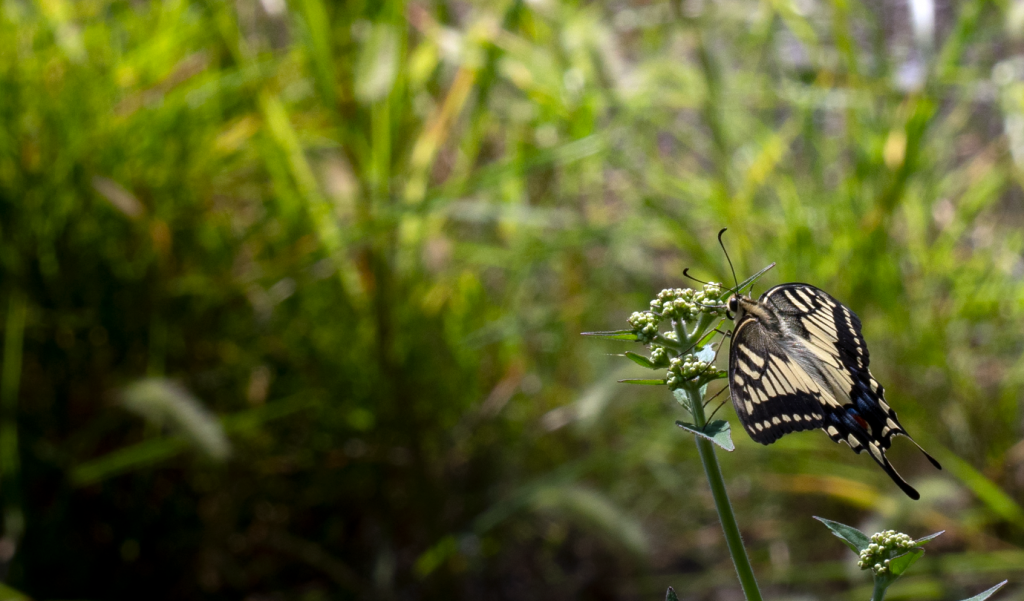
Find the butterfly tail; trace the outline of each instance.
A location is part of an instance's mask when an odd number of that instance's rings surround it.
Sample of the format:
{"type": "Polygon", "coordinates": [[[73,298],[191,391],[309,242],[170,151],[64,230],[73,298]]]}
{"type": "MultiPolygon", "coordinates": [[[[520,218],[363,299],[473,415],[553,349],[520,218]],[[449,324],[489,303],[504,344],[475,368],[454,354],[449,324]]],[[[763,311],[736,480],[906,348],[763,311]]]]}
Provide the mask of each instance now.
{"type": "Polygon", "coordinates": [[[942,470],[942,467],[939,462],[923,449],[920,444],[915,441],[908,435],[904,434],[919,449],[935,468],[942,470]]]}
{"type": "Polygon", "coordinates": [[[868,442],[869,446],[868,449],[872,458],[879,464],[886,473],[900,488],[909,497],[914,500],[919,500],[920,498],[918,491],[908,484],[890,463],[883,450],[877,444],[873,442],[868,442]]]}
{"type": "Polygon", "coordinates": [[[902,478],[889,461],[885,454],[885,450],[879,442],[872,439],[868,432],[857,423],[853,414],[848,412],[831,415],[833,424],[842,425],[849,437],[843,440],[841,433],[837,429],[836,436],[829,435],[837,442],[845,441],[849,443],[856,453],[860,453],[867,450],[872,458],[904,493],[913,500],[920,500],[920,494],[902,478]]]}
{"type": "Polygon", "coordinates": [[[881,461],[877,461],[882,468],[907,496],[914,500],[920,500],[920,494],[902,478],[889,462],[883,453],[881,461]]]}

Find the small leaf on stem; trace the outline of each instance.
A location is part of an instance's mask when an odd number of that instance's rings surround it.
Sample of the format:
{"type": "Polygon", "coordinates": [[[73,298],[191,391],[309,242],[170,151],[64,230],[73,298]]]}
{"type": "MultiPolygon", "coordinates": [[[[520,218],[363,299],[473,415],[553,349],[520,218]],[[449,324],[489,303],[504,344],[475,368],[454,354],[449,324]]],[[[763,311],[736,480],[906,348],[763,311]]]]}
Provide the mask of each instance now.
{"type": "Polygon", "coordinates": [[[588,332],[581,333],[581,335],[601,338],[632,341],[636,341],[638,336],[631,330],[619,330],[617,331],[610,331],[588,332]]]}
{"type": "Polygon", "coordinates": [[[943,530],[924,537],[913,542],[916,545],[921,545],[934,539],[946,532],[943,530]]]}
{"type": "Polygon", "coordinates": [[[889,565],[889,569],[893,580],[900,576],[924,554],[924,549],[913,549],[907,553],[891,559],[889,565]]]}
{"type": "Polygon", "coordinates": [[[678,601],[678,598],[673,588],[674,587],[669,586],[667,590],[666,595],[666,601],[678,601]]]}
{"type": "Polygon", "coordinates": [[[963,601],[983,601],[988,598],[1007,583],[1007,580],[1004,581],[985,591],[977,595],[963,601]]]}
{"type": "Polygon", "coordinates": [[[731,452],[735,450],[735,445],[731,438],[731,428],[729,422],[722,420],[716,420],[707,424],[703,430],[693,424],[677,421],[676,425],[681,428],[708,440],[717,445],[726,451],[731,452]]]}
{"type": "Polygon", "coordinates": [[[871,544],[870,538],[862,532],[853,527],[819,517],[813,516],[816,519],[821,522],[833,532],[833,534],[843,540],[855,553],[859,553],[871,544]]]}
{"type": "Polygon", "coordinates": [[[646,368],[651,369],[655,369],[657,368],[651,360],[646,357],[630,351],[626,351],[623,355],[639,365],[646,368]]]}

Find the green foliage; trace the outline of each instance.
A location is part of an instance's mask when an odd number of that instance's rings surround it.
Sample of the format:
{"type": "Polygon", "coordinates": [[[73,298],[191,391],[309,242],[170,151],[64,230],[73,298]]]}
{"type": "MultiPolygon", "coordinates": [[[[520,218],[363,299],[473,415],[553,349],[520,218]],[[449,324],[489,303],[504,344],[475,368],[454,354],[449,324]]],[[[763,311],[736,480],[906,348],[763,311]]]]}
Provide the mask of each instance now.
{"type": "MultiPolygon", "coordinates": [[[[858,565],[863,570],[871,570],[874,578],[874,592],[871,601],[882,601],[891,585],[909,570],[925,553],[921,545],[938,537],[942,532],[932,534],[915,541],[907,535],[890,530],[877,533],[869,537],[859,530],[850,526],[815,516],[860,557],[858,565]]],[[[1007,581],[1003,582],[965,601],[986,599],[1004,585],[1007,581]]]]}
{"type": "MultiPolygon", "coordinates": [[[[565,598],[663,593],[665,578],[685,578],[685,596],[708,599],[733,578],[721,540],[705,535],[711,516],[698,460],[672,423],[678,410],[661,389],[613,383],[652,375],[618,356],[628,344],[579,338],[589,326],[619,327],[658,290],[686,286],[680,274],[732,282],[713,235],[725,226],[739,277],[776,260],[763,282],[807,281],[828,290],[862,317],[876,375],[904,424],[949,470],[917,483],[924,499],[912,510],[874,467],[812,432],[763,449],[738,436],[736,453],[720,453],[738,519],[769,598],[795,588],[825,598],[856,585],[823,536],[800,523],[805,514],[831,512],[848,522],[948,530],[958,552],[923,558],[902,581],[954,599],[1022,568],[1020,327],[1024,311],[1019,200],[1024,142],[1019,9],[1012,3],[940,3],[933,32],[914,35],[905,2],[433,2],[11,0],[0,9],[0,407],[0,572],[5,582],[37,599],[328,598],[565,598]],[[154,381],[177,382],[199,421],[131,412],[119,393],[154,381]],[[208,444],[219,423],[228,447],[208,444]]],[[[910,480],[924,473],[898,442],[890,455],[910,480]]]]}

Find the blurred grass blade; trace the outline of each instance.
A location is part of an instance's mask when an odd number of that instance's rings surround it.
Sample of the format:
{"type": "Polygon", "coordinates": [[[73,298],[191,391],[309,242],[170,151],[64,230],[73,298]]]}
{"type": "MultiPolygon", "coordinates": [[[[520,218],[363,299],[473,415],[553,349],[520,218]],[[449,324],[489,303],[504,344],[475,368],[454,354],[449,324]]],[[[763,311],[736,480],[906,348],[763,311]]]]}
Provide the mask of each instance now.
{"type": "Polygon", "coordinates": [[[129,385],[120,394],[121,404],[130,411],[159,427],[169,427],[172,431],[185,437],[199,450],[212,459],[220,461],[226,460],[230,454],[231,448],[219,420],[211,413],[183,386],[179,383],[160,378],[148,378],[129,385]]]}
{"type": "Polygon", "coordinates": [[[978,470],[955,454],[940,447],[933,447],[937,458],[941,457],[941,463],[947,469],[976,495],[978,499],[991,509],[996,515],[1024,530],[1024,509],[1010,496],[978,470]]]}
{"type": "Polygon", "coordinates": [[[577,485],[544,488],[537,490],[532,499],[532,504],[535,509],[546,511],[553,511],[572,519],[582,526],[588,526],[606,534],[625,548],[638,555],[646,555],[649,549],[647,539],[640,522],[615,504],[604,494],[589,488],[577,485]]]}
{"type": "MultiPolygon", "coordinates": [[[[165,438],[147,440],[118,450],[76,466],[71,470],[70,479],[74,486],[86,486],[125,473],[146,468],[184,453],[192,446],[186,437],[179,435],[165,438]]],[[[245,435],[255,432],[261,424],[284,417],[311,406],[313,399],[306,395],[302,395],[267,403],[259,407],[226,416],[221,420],[223,429],[226,433],[234,435],[245,435]]]]}
{"type": "Polygon", "coordinates": [[[416,560],[414,566],[414,571],[421,579],[434,571],[450,558],[458,552],[458,544],[454,536],[448,535],[421,554],[416,560]]]}
{"type": "Polygon", "coordinates": [[[176,436],[145,441],[113,452],[73,468],[70,474],[70,480],[73,486],[86,486],[126,473],[149,467],[178,455],[188,450],[191,442],[181,436],[176,436]]]}
{"type": "Polygon", "coordinates": [[[622,383],[638,385],[663,385],[667,383],[667,380],[663,379],[621,379],[616,382],[622,383]]]}
{"type": "Polygon", "coordinates": [[[32,601],[31,597],[28,596],[0,581],[0,601],[32,601]]]}
{"type": "Polygon", "coordinates": [[[18,423],[18,400],[23,363],[24,330],[28,308],[26,296],[17,288],[10,293],[4,333],[4,350],[0,384],[0,498],[2,498],[3,522],[5,534],[16,541],[20,538],[24,528],[24,520],[21,507],[19,474],[20,466],[18,423]]]}
{"type": "Polygon", "coordinates": [[[667,590],[666,593],[665,601],[679,601],[676,593],[671,585],[667,590]]]}
{"type": "Polygon", "coordinates": [[[323,99],[324,106],[334,107],[336,103],[335,78],[334,61],[331,46],[331,25],[326,8],[322,0],[302,0],[299,2],[301,13],[306,45],[312,61],[314,77],[317,88],[323,99]]]}
{"type": "Polygon", "coordinates": [[[93,188],[114,207],[130,219],[137,220],[145,215],[145,208],[139,200],[130,192],[118,183],[108,178],[96,176],[92,179],[93,188]]]}
{"type": "Polygon", "coordinates": [[[366,39],[363,43],[356,63],[354,87],[357,100],[368,104],[382,99],[389,94],[395,81],[398,68],[399,38],[395,27],[386,23],[376,23],[372,27],[366,39]]]}

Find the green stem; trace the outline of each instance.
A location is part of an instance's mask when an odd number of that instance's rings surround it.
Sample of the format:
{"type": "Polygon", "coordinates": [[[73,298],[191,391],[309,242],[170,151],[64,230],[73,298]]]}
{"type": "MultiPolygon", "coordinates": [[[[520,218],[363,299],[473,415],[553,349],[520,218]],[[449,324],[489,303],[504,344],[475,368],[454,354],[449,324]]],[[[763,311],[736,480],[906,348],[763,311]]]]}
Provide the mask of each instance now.
{"type": "MultiPolygon", "coordinates": [[[[706,473],[723,529],[729,551],[734,563],[740,583],[747,601],[763,601],[749,559],[745,550],[739,528],[728,497],[721,469],[716,457],[713,444],[705,438],[695,437],[699,454],[706,473]]],[[[687,390],[696,426],[702,429],[706,422],[703,407],[703,400],[698,389],[690,386],[687,390]]]]}
{"type": "Polygon", "coordinates": [[[881,601],[884,599],[885,593],[887,587],[883,583],[881,578],[876,578],[874,582],[874,587],[872,595],[871,601],[881,601]]]}

